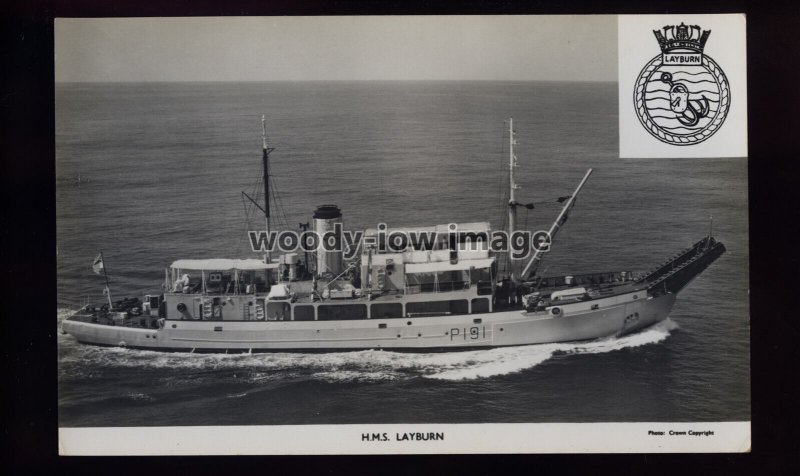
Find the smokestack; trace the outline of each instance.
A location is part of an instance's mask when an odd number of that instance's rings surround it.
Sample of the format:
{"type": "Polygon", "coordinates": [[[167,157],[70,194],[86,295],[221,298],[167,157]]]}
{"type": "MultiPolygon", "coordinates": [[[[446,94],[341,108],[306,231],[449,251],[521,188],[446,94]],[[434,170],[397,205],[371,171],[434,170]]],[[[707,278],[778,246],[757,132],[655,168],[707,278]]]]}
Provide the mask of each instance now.
{"type": "MultiPolygon", "coordinates": [[[[343,270],[343,253],[340,242],[339,250],[333,251],[326,250],[324,246],[325,234],[329,232],[334,233],[336,224],[342,225],[342,213],[338,206],[334,205],[319,205],[313,215],[314,223],[314,229],[320,238],[321,244],[317,252],[316,265],[316,274],[320,277],[329,273],[335,276],[339,275],[343,270]]],[[[341,234],[338,239],[341,240],[341,234]]]]}

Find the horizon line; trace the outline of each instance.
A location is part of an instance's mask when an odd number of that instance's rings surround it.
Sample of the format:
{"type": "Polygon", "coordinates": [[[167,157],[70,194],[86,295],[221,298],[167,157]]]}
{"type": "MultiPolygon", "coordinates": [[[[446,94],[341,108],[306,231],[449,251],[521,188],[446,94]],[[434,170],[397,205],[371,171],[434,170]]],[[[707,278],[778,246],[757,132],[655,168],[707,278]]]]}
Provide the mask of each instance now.
{"type": "Polygon", "coordinates": [[[269,79],[265,80],[101,80],[97,81],[93,80],[57,80],[53,82],[57,84],[115,84],[148,83],[287,83],[291,82],[306,83],[341,82],[559,82],[582,83],[617,83],[619,79],[609,80],[586,80],[564,79],[269,79]]]}

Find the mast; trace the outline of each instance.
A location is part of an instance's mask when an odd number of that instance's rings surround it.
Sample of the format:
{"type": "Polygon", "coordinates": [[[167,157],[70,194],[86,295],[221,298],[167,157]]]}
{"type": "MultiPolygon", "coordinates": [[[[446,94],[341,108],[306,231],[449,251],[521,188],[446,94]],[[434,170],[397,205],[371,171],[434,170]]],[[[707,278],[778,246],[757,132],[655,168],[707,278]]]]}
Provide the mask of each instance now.
{"type": "MultiPolygon", "coordinates": [[[[548,232],[551,244],[560,229],[566,221],[569,210],[574,206],[575,200],[593,171],[590,167],[581,181],[562,209],[558,216],[552,225],[548,232]]],[[[543,250],[537,248],[533,256],[525,267],[521,275],[524,277],[536,272],[543,256],[543,250]]]]}
{"type": "MultiPolygon", "coordinates": [[[[264,201],[265,224],[267,235],[270,233],[270,226],[269,181],[269,170],[268,166],[269,162],[269,154],[273,149],[268,148],[267,144],[265,120],[265,116],[263,114],[261,119],[262,125],[262,147],[263,153],[262,157],[263,165],[264,201]]],[[[265,257],[265,262],[270,263],[271,261],[270,250],[267,250],[265,257]]]]}
{"type": "MultiPolygon", "coordinates": [[[[515,191],[520,187],[515,183],[514,176],[514,170],[516,166],[516,158],[514,154],[514,146],[516,142],[514,138],[513,122],[513,118],[509,118],[508,125],[509,123],[509,185],[508,224],[509,240],[516,229],[516,221],[517,216],[516,209],[517,203],[515,197],[515,191]]],[[[513,260],[509,259],[509,270],[512,281],[517,282],[517,277],[514,268],[513,260]]]]}

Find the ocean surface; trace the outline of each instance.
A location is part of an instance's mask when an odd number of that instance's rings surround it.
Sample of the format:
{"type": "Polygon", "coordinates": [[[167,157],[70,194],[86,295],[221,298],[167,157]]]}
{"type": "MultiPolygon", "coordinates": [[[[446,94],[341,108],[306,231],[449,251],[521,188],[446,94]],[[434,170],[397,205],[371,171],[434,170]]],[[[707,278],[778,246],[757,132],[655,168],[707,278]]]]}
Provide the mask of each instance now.
{"type": "Polygon", "coordinates": [[[500,228],[504,222],[503,192],[507,182],[506,118],[513,117],[517,136],[519,202],[536,202],[536,209],[519,213],[519,228],[546,230],[559,211],[554,198],[570,194],[589,166],[596,169],[541,268],[546,275],[619,270],[645,270],[707,235],[713,214],[713,233],[729,250],[679,295],[670,319],[633,335],[579,343],[538,345],[449,353],[400,353],[380,351],[235,355],[168,353],[79,345],[68,335],[58,335],[60,426],[262,425],[364,423],[729,421],[750,420],[747,159],[618,159],[617,87],[615,83],[455,82],[312,82],[302,83],[56,84],[56,149],[58,322],[87,301],[102,303],[103,278],[92,273],[91,262],[102,249],[114,298],[160,291],[165,269],[176,258],[253,257],[243,232],[263,226],[261,220],[247,221],[240,191],[253,192],[261,167],[261,114],[266,115],[272,170],[285,213],[281,218],[292,227],[309,220],[316,206],[333,202],[342,208],[346,229],[358,230],[385,222],[391,227],[485,220],[500,228]]]}

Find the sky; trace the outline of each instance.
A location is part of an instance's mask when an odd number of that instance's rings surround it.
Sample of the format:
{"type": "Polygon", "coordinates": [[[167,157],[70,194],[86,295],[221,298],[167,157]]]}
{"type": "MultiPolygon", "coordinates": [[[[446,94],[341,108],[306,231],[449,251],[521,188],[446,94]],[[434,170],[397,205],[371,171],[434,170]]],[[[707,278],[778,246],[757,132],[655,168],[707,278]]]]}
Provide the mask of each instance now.
{"type": "Polygon", "coordinates": [[[271,17],[55,19],[55,78],[57,82],[174,81],[288,81],[319,80],[492,80],[617,81],[617,21],[615,16],[352,16],[348,17],[271,17]]]}

